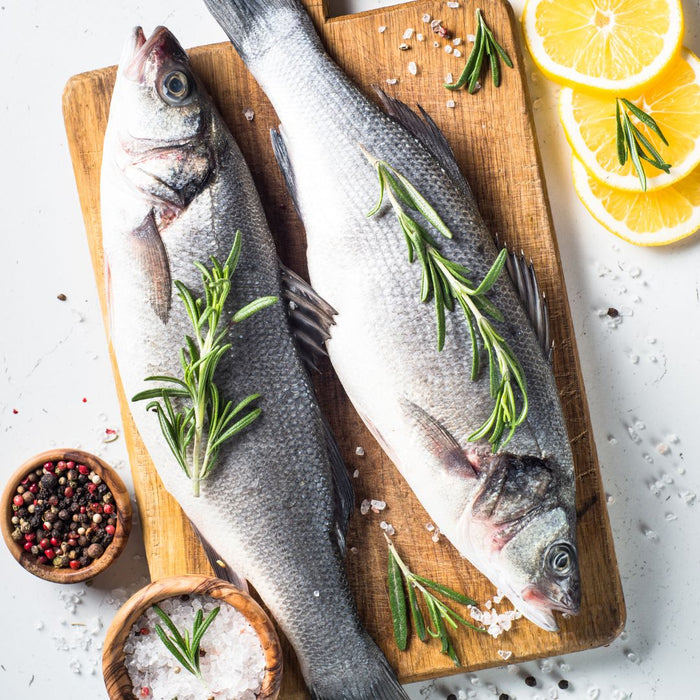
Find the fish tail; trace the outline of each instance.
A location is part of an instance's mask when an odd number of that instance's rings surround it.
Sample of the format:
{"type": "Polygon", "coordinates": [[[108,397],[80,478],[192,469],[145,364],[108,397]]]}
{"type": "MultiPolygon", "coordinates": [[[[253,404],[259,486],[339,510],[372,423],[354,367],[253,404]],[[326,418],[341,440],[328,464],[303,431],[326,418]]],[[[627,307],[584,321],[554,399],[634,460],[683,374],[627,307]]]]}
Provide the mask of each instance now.
{"type": "Polygon", "coordinates": [[[346,668],[333,669],[329,672],[315,678],[312,669],[306,679],[312,700],[409,700],[408,696],[398,681],[388,662],[371,638],[365,633],[367,643],[365,659],[354,657],[347,660],[346,668]]]}
{"type": "Polygon", "coordinates": [[[282,32],[286,32],[296,24],[306,24],[306,34],[311,36],[315,35],[309,18],[297,0],[204,0],[206,6],[225,32],[239,54],[246,62],[265,51],[282,32]]]}

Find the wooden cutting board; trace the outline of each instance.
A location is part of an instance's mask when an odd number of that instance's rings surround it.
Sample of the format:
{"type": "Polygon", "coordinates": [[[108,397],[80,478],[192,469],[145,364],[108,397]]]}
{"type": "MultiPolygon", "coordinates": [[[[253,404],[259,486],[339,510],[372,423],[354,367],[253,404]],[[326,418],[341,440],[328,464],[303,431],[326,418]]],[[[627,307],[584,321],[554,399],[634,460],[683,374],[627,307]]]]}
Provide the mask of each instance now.
{"type": "MultiPolygon", "coordinates": [[[[548,633],[523,620],[499,639],[465,630],[455,633],[455,646],[466,670],[504,664],[498,650],[512,651],[511,663],[608,644],[623,629],[625,610],[572,325],[533,126],[522,59],[519,32],[511,7],[504,0],[484,0],[478,4],[490,26],[515,63],[515,70],[504,69],[502,86],[496,90],[488,78],[477,94],[450,93],[441,86],[448,72],[458,76],[470,49],[467,36],[475,33],[475,2],[461,0],[457,9],[429,0],[329,20],[322,0],[303,0],[333,57],[369,96],[375,83],[412,106],[419,102],[443,129],[477,198],[482,214],[500,239],[531,257],[549,302],[555,350],[554,367],[575,458],[583,600],[581,615],[562,621],[560,634],[548,633]],[[462,37],[461,58],[444,51],[451,42],[434,34],[422,18],[426,14],[441,20],[454,37],[462,37]],[[417,63],[417,76],[409,73],[408,62],[417,63]],[[402,38],[407,28],[415,29],[411,39],[402,38]]],[[[394,645],[386,585],[386,547],[380,526],[382,519],[395,526],[397,547],[413,570],[463,591],[483,603],[495,594],[491,585],[442,538],[436,544],[425,526],[431,521],[399,474],[360,422],[328,364],[314,379],[321,406],[336,434],[350,473],[360,471],[354,481],[357,505],[348,534],[347,572],[364,623],[404,683],[458,672],[434,642],[427,646],[414,639],[404,653],[394,645]],[[365,499],[381,499],[388,504],[384,513],[360,515],[359,504],[365,499]]],[[[192,64],[215,98],[254,174],[283,262],[305,276],[304,233],[285,190],[270,147],[269,129],[278,123],[270,104],[228,43],[192,49],[192,64]],[[247,121],[243,112],[252,107],[255,120],[247,121]]],[[[103,313],[105,308],[99,201],[99,176],[103,137],[115,72],[111,67],[72,77],[63,95],[66,127],[103,313]]],[[[211,571],[179,507],[163,489],[133,423],[112,357],[151,577],[211,571]]],[[[285,651],[286,674],[281,698],[306,698],[296,661],[287,644],[285,651]]]]}

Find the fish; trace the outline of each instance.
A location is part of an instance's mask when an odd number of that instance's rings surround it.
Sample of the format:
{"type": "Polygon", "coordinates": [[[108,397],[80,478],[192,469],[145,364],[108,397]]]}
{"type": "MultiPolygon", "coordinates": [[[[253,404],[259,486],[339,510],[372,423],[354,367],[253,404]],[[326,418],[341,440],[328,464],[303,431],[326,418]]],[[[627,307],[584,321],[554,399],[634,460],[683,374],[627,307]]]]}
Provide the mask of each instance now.
{"type": "MultiPolygon", "coordinates": [[[[284,305],[280,302],[233,326],[227,332],[232,348],[221,360],[215,378],[221,397],[236,402],[258,392],[261,416],[243,432],[222,446],[215,470],[202,482],[199,496],[169,450],[154,414],[137,403],[132,405],[132,415],[164,486],[175,498],[213,553],[255,588],[295,650],[310,696],[321,699],[407,698],[386,659],[361,624],[344,570],[344,534],[353,500],[349,477],[326,427],[288,322],[284,305]]],[[[240,231],[241,253],[224,313],[228,316],[260,296],[283,296],[282,273],[259,196],[240,150],[175,36],[163,26],[156,29],[148,39],[139,26],[127,41],[117,74],[105,136],[101,184],[102,229],[107,271],[111,341],[127,397],[154,386],[143,381],[150,375],[181,377],[179,350],[192,330],[185,308],[173,289],[175,279],[184,282],[196,296],[203,296],[203,283],[194,261],[227,260],[236,230],[240,231]]],[[[302,307],[305,292],[296,289],[302,307]]]]}
{"type": "Polygon", "coordinates": [[[383,109],[360,91],[327,54],[310,19],[297,0],[203,0],[275,108],[280,124],[272,143],[306,232],[310,285],[337,311],[326,347],[334,370],[359,415],[399,470],[443,535],[533,623],[550,632],[558,631],[557,612],[575,614],[580,610],[581,593],[576,531],[574,462],[553,373],[531,322],[509,279],[502,274],[489,297],[506,318],[497,328],[519,360],[526,378],[529,413],[506,447],[494,452],[486,439],[470,441],[470,436],[487,420],[493,407],[487,370],[471,381],[472,351],[468,328],[460,313],[447,314],[445,348],[438,352],[433,304],[419,304],[421,266],[408,264],[405,240],[387,202],[376,216],[367,217],[379,193],[377,173],[365,154],[390,164],[424,196],[454,235],[450,241],[436,233],[443,256],[469,269],[478,284],[491,268],[499,252],[444,136],[428,115],[380,93],[383,109]]]}

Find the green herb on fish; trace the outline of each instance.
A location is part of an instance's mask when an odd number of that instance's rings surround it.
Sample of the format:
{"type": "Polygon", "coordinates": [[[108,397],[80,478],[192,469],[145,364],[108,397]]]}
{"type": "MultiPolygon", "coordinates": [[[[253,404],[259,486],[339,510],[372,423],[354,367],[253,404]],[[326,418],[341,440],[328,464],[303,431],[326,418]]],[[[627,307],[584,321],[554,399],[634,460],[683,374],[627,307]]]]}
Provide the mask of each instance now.
{"type": "Polygon", "coordinates": [[[623,167],[629,157],[639,178],[643,191],[647,190],[647,180],[641,160],[644,160],[656,168],[668,174],[672,165],[666,163],[654,146],[650,142],[632,122],[626,109],[660,138],[664,144],[668,146],[668,142],[655,120],[641,109],[625,98],[616,98],[616,135],[618,159],[623,167]]]}
{"type": "Polygon", "coordinates": [[[445,341],[445,310],[454,311],[456,299],[463,312],[468,325],[472,347],[471,379],[475,381],[480,371],[480,356],[477,333],[488,356],[489,366],[490,392],[496,403],[488,420],[468,437],[468,441],[476,441],[487,436],[494,452],[509,442],[518,426],[526,419],[528,405],[525,376],[521,365],[504,339],[495,329],[490,319],[503,322],[504,317],[486,295],[495,283],[505,263],[507,252],[503,249],[480,284],[476,285],[469,279],[470,272],[464,267],[445,258],[440,252],[434,239],[412,216],[406,213],[406,208],[416,211],[430,224],[445,237],[452,238],[452,233],[433,208],[407,179],[386,162],[375,158],[365,150],[364,154],[377,171],[380,188],[379,200],[367,216],[372,216],[378,212],[387,194],[397,217],[408,247],[408,257],[411,264],[417,259],[422,267],[420,301],[425,302],[433,297],[437,323],[437,348],[442,351],[445,341]],[[521,396],[520,409],[516,398],[516,386],[521,396]]]}
{"type": "Polygon", "coordinates": [[[448,89],[457,90],[467,85],[468,93],[473,94],[478,88],[478,80],[481,75],[485,58],[488,57],[494,87],[499,87],[501,80],[500,58],[509,68],[513,68],[513,63],[504,49],[496,40],[492,31],[485,22],[480,9],[476,9],[477,26],[473,48],[465,66],[457,82],[443,85],[448,89]]]}
{"type": "Polygon", "coordinates": [[[408,639],[408,621],[407,608],[410,609],[415,633],[422,642],[427,643],[429,636],[441,640],[441,652],[447,654],[458,667],[460,663],[448,632],[448,626],[456,630],[460,624],[480,632],[486,631],[473,624],[461,616],[436,596],[432,591],[439,593],[443,596],[464,605],[477,605],[476,601],[448,587],[421,576],[412,572],[401,558],[392,542],[385,534],[389,549],[388,562],[388,577],[389,597],[396,643],[400,650],[406,650],[408,639]],[[416,590],[421,593],[428,615],[428,624],[418,601],[416,590]]]}
{"type": "Polygon", "coordinates": [[[219,612],[220,607],[215,608],[204,618],[202,609],[198,610],[194,619],[192,633],[187,630],[181,633],[166,612],[155,603],[152,607],[154,611],[161,619],[169,630],[169,636],[160,625],[155,625],[155,630],[162,642],[183,668],[198,678],[202,678],[200,667],[200,647],[203,636],[219,612]]]}
{"type": "MultiPolygon", "coordinates": [[[[180,349],[180,360],[183,372],[183,379],[167,376],[148,376],[145,381],[165,382],[168,386],[143,391],[133,396],[132,401],[151,400],[146,408],[157,413],[161,429],[170,449],[187,476],[193,481],[193,494],[199,497],[201,480],[207,477],[215,465],[219,450],[225,442],[254,422],[261,413],[261,409],[250,405],[261,396],[252,393],[235,406],[231,401],[223,403],[214,379],[218,362],[233,347],[226,339],[230,329],[230,323],[222,323],[225,303],[231,288],[231,281],[240,257],[242,235],[237,230],[230,254],[223,265],[213,256],[211,270],[199,262],[193,263],[201,273],[206,299],[197,298],[180,280],[174,283],[185,306],[194,331],[193,336],[186,336],[186,347],[180,349]],[[172,400],[186,405],[183,409],[176,408],[172,400]]],[[[232,323],[241,322],[261,310],[277,302],[277,296],[266,296],[254,300],[235,313],[231,319],[232,323]]]]}

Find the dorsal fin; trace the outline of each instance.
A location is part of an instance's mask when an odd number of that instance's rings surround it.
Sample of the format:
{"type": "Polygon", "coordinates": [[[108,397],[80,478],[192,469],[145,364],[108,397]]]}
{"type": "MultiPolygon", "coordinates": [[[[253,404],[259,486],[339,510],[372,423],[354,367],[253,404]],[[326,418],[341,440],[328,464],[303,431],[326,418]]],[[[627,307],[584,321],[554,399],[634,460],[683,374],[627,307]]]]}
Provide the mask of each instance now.
{"type": "Polygon", "coordinates": [[[215,576],[231,583],[243,591],[248,592],[248,586],[247,581],[233,570],[219,555],[213,547],[194,524],[190,521],[191,526],[201,543],[207,558],[214,572],[215,576]]]}
{"type": "Polygon", "coordinates": [[[347,469],[332,431],[326,420],[323,416],[322,421],[326,446],[331,468],[336,497],[335,504],[336,533],[340,550],[344,557],[346,550],[346,536],[349,519],[354,507],[354,490],[347,469]]]}
{"type": "Polygon", "coordinates": [[[286,187],[289,193],[297,213],[301,219],[301,214],[298,200],[298,196],[294,174],[287,148],[282,132],[282,126],[280,125],[277,130],[271,128],[270,135],[274,154],[285,181],[286,187]]]}
{"type": "Polygon", "coordinates": [[[519,255],[506,248],[507,252],[506,267],[513,283],[516,291],[522,302],[528,317],[534,330],[545,358],[551,363],[553,348],[551,333],[548,304],[545,294],[541,291],[531,258],[528,262],[522,250],[519,255]]]}
{"type": "Polygon", "coordinates": [[[334,322],[334,317],[337,313],[335,309],[318,295],[310,285],[298,275],[280,263],[280,268],[282,295],[286,302],[292,332],[296,340],[301,357],[312,368],[317,369],[316,362],[327,355],[324,346],[325,341],[330,337],[330,329],[334,322]]]}
{"type": "Polygon", "coordinates": [[[427,148],[455,183],[463,187],[471,194],[469,186],[460,170],[451,147],[444,135],[435,122],[419,104],[420,115],[399,99],[388,95],[380,88],[375,86],[376,91],[387,113],[394,118],[427,148]]]}

